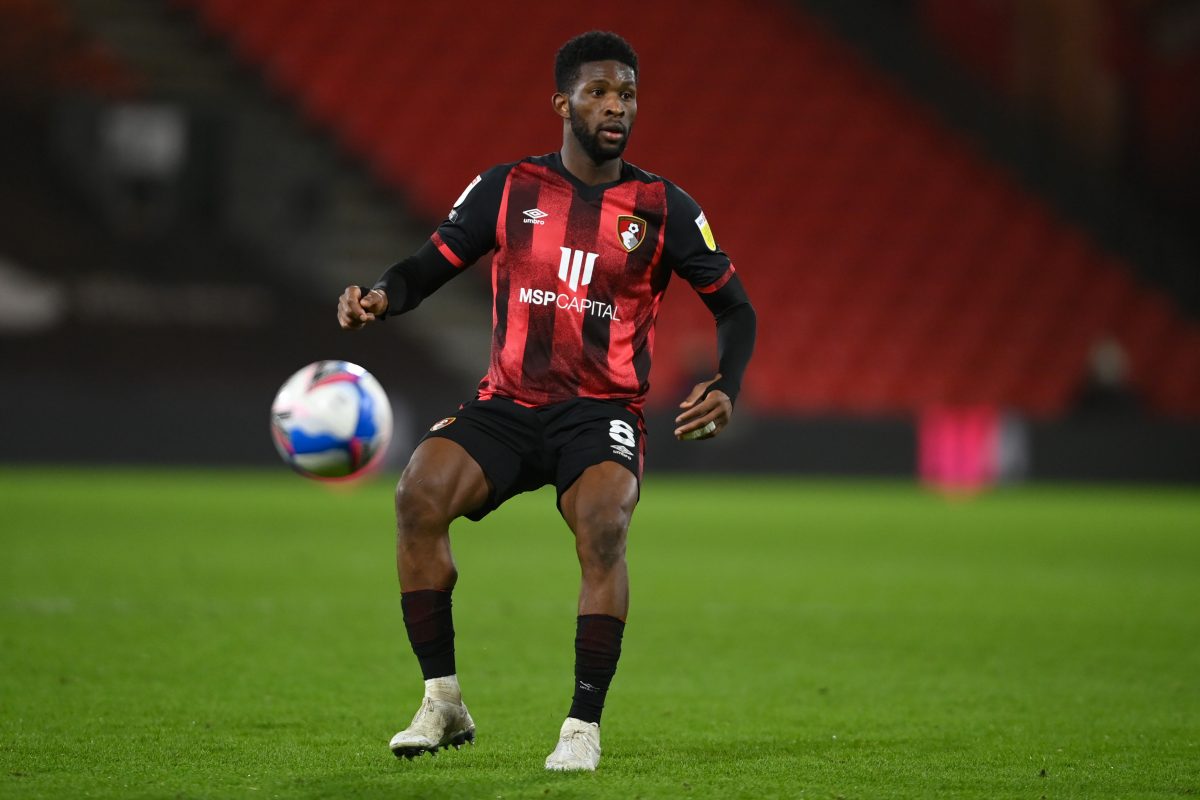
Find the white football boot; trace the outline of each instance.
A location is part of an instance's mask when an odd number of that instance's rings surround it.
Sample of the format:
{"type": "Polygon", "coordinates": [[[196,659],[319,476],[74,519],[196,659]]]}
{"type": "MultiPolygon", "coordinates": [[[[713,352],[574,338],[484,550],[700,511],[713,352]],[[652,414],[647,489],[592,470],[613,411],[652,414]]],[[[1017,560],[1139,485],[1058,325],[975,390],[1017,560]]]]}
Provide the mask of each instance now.
{"type": "Polygon", "coordinates": [[[592,722],[586,722],[569,716],[563,723],[556,749],[546,758],[545,769],[556,771],[594,771],[597,767],[601,753],[599,724],[592,722]]]}
{"type": "Polygon", "coordinates": [[[409,726],[392,737],[389,746],[396,757],[412,758],[426,752],[434,754],[441,748],[453,747],[457,749],[463,744],[473,744],[475,737],[475,725],[462,699],[456,676],[426,680],[426,691],[421,705],[409,726]]]}

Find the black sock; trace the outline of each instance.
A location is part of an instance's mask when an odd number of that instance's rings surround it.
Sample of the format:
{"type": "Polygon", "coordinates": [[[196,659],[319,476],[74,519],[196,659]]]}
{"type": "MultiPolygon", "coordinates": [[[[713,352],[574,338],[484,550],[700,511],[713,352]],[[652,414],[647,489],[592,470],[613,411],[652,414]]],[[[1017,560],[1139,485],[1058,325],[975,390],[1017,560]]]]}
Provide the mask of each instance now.
{"type": "Polygon", "coordinates": [[[451,591],[431,590],[419,590],[410,592],[403,592],[401,598],[404,622],[412,648],[419,662],[425,680],[455,674],[454,635],[451,607],[451,591]]]}
{"type": "Polygon", "coordinates": [[[575,687],[572,705],[568,716],[587,722],[599,723],[609,686],[615,673],[620,654],[625,622],[606,614],[580,615],[577,620],[575,675],[575,687]]]}

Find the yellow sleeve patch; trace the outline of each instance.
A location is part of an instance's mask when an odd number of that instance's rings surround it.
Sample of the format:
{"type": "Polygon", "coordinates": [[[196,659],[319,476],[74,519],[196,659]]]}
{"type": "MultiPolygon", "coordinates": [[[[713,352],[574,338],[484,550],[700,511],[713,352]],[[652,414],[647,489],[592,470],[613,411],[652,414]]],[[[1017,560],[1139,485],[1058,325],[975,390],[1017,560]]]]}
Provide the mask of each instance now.
{"type": "Polygon", "coordinates": [[[717,248],[712,230],[703,212],[694,220],[706,244],[711,251],[715,251],[717,248]]]}

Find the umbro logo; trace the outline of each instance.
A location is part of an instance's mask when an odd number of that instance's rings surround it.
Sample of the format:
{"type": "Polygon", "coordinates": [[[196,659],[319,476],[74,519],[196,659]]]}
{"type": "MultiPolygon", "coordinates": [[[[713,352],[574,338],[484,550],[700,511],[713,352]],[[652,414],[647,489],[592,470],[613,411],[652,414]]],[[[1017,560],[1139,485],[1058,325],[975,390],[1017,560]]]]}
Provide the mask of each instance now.
{"type": "Polygon", "coordinates": [[[523,222],[527,224],[544,225],[545,223],[544,218],[548,216],[548,212],[545,212],[536,207],[525,211],[523,213],[526,218],[523,222]]]}
{"type": "Polygon", "coordinates": [[[628,448],[622,445],[615,444],[610,446],[615,455],[619,455],[628,460],[632,460],[633,456],[633,452],[628,448]]]}

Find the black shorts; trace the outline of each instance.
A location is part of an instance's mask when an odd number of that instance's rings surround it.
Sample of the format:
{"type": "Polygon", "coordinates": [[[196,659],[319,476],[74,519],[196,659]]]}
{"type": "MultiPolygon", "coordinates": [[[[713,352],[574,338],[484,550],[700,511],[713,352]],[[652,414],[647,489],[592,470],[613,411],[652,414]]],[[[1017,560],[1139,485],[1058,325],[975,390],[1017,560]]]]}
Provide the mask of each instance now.
{"type": "Polygon", "coordinates": [[[459,443],[480,466],[494,489],[483,506],[466,516],[477,522],[512,496],[550,484],[555,484],[560,504],[563,495],[588,467],[606,461],[617,462],[631,471],[640,483],[644,459],[644,424],[641,416],[615,401],[579,398],[537,408],[528,408],[501,396],[484,400],[472,400],[462,406],[455,416],[445,418],[434,425],[421,441],[435,436],[459,443]]]}

